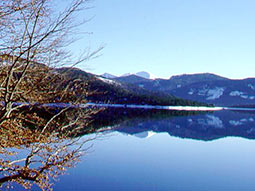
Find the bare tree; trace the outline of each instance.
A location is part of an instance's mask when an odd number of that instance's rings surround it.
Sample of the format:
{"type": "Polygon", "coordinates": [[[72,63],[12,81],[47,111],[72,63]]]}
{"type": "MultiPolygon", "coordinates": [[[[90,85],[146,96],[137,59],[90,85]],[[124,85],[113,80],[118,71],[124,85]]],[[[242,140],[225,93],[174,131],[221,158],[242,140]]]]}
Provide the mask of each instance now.
{"type": "Polygon", "coordinates": [[[48,103],[69,103],[73,105],[81,103],[85,103],[84,95],[88,94],[87,87],[87,82],[77,79],[73,79],[64,73],[59,73],[55,68],[67,64],[73,66],[94,57],[101,48],[93,52],[87,53],[75,60],[72,59],[72,55],[65,49],[73,41],[73,34],[81,24],[83,24],[87,21],[81,21],[75,22],[75,17],[82,11],[88,8],[88,0],[74,0],[70,3],[61,11],[54,10],[52,4],[54,0],[4,0],[0,2],[0,99],[1,103],[0,118],[0,152],[1,156],[0,161],[0,173],[1,171],[0,183],[6,183],[14,181],[22,185],[26,188],[30,188],[33,183],[37,184],[43,190],[47,190],[51,188],[50,177],[54,178],[63,172],[66,167],[73,166],[80,156],[83,150],[82,145],[88,141],[77,138],[82,128],[86,127],[89,120],[89,116],[93,111],[88,109],[86,111],[75,108],[66,107],[62,108],[54,108],[44,107],[43,104],[48,103]],[[18,151],[22,151],[27,150],[27,155],[19,158],[18,151]],[[16,148],[14,153],[12,148],[16,148]]]}

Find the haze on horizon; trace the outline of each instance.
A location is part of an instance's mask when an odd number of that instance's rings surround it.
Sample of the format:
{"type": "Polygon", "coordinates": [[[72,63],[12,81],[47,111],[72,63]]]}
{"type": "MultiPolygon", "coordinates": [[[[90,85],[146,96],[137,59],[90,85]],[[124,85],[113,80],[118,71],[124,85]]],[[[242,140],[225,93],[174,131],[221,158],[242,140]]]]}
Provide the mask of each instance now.
{"type": "Polygon", "coordinates": [[[106,1],[95,0],[90,4],[94,7],[87,11],[84,17],[94,17],[84,26],[83,30],[88,32],[82,40],[78,41],[72,49],[76,53],[86,45],[93,49],[105,44],[105,48],[101,52],[101,56],[95,59],[89,61],[87,65],[79,65],[80,68],[92,73],[98,74],[102,74],[106,72],[115,75],[121,75],[127,73],[135,73],[141,71],[149,72],[159,78],[168,78],[174,75],[201,73],[211,73],[233,79],[241,79],[251,77],[255,77],[253,70],[255,61],[255,25],[254,21],[255,15],[255,1],[249,0],[227,0],[223,1],[219,0],[212,1],[196,0],[169,0],[160,0],[156,2],[151,0],[127,1],[112,0],[106,1]]]}

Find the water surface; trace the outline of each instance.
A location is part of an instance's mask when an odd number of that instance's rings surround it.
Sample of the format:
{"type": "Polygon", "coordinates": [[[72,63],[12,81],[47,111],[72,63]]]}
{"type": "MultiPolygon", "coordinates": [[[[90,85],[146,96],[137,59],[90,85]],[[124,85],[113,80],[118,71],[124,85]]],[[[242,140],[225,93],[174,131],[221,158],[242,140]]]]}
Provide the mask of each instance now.
{"type": "MultiPolygon", "coordinates": [[[[111,126],[112,130],[102,131],[100,139],[94,141],[93,146],[89,154],[85,155],[82,160],[76,167],[68,171],[69,175],[61,176],[59,182],[54,186],[55,190],[255,190],[255,114],[251,112],[243,112],[219,111],[217,112],[175,117],[168,116],[153,118],[132,118],[111,126]]],[[[89,137],[93,135],[85,135],[89,137]]]]}

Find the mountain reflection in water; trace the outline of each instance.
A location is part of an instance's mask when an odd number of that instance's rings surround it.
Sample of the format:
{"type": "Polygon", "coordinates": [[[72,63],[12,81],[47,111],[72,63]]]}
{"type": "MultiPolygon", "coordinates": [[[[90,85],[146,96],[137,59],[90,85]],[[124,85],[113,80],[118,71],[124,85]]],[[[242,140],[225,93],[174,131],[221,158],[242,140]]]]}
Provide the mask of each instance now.
{"type": "Polygon", "coordinates": [[[190,115],[184,116],[180,114],[175,116],[166,116],[154,118],[132,118],[116,124],[111,127],[111,131],[117,131],[125,134],[132,135],[143,138],[150,137],[154,134],[159,133],[167,133],[172,136],[183,138],[188,138],[206,141],[214,140],[220,138],[231,136],[240,137],[251,139],[255,139],[255,112],[228,111],[227,110],[214,112],[194,115],[190,115]]]}
{"type": "Polygon", "coordinates": [[[81,162],[77,164],[77,168],[69,169],[67,175],[61,176],[59,181],[54,186],[54,190],[74,190],[78,191],[87,190],[183,190],[232,190],[236,186],[239,190],[245,188],[251,190],[255,187],[255,183],[253,173],[255,169],[250,168],[255,159],[255,152],[251,151],[255,144],[255,113],[225,110],[212,112],[182,111],[169,111],[130,109],[107,109],[95,114],[94,119],[94,123],[91,123],[88,129],[84,128],[76,138],[82,137],[85,140],[91,140],[93,146],[87,155],[81,157],[81,162]],[[240,180],[239,174],[249,178],[240,180]],[[248,182],[247,187],[243,186],[242,181],[248,182]],[[229,137],[231,138],[212,141],[224,137],[229,137]],[[237,174],[236,168],[239,169],[237,174]],[[250,156],[245,158],[242,156],[250,156]]]}
{"type": "Polygon", "coordinates": [[[169,113],[161,112],[163,113],[140,111],[133,111],[124,111],[122,116],[116,110],[104,115],[113,121],[107,123],[102,121],[104,127],[97,130],[106,138],[101,138],[100,141],[95,140],[93,151],[89,156],[85,156],[81,163],[76,168],[69,171],[70,176],[64,176],[56,186],[56,190],[73,189],[77,191],[88,190],[109,190],[113,191],[122,190],[139,190],[143,191],[154,190],[177,190],[188,191],[193,190],[197,191],[212,190],[220,191],[227,190],[254,190],[255,186],[254,176],[255,144],[255,113],[249,112],[222,111],[202,113],[173,112],[169,113]]]}

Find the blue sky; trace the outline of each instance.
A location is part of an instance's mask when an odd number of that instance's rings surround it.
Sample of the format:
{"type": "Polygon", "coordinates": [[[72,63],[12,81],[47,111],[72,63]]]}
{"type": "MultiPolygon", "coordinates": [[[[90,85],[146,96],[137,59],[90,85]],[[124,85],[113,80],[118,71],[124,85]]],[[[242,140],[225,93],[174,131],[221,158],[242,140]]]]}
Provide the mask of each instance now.
{"type": "Polygon", "coordinates": [[[238,78],[255,77],[254,71],[255,61],[255,0],[156,0],[131,0],[127,1],[121,0],[94,0],[89,4],[95,7],[89,10],[83,14],[83,18],[95,16],[90,22],[83,26],[83,30],[94,34],[84,35],[84,38],[76,42],[74,52],[89,46],[92,50],[102,45],[106,46],[101,52],[101,56],[91,61],[85,65],[79,65],[80,68],[93,73],[100,74],[107,72],[116,75],[120,75],[124,73],[134,73],[140,71],[147,71],[161,78],[168,78],[173,75],[188,73],[198,73],[207,72],[214,73],[231,78],[238,78]]]}

